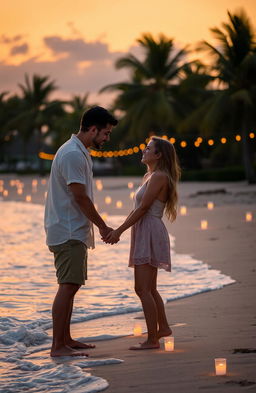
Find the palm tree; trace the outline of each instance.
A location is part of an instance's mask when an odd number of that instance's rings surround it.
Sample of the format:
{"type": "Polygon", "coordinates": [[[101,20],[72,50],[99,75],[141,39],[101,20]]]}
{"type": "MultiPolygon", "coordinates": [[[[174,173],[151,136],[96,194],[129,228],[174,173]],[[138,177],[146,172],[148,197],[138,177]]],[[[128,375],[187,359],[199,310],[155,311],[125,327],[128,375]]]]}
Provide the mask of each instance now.
{"type": "Polygon", "coordinates": [[[187,52],[185,48],[178,51],[175,50],[173,40],[168,38],[163,35],[159,35],[158,39],[154,39],[151,34],[144,34],[141,38],[137,40],[144,53],[144,58],[142,61],[132,54],[129,54],[125,57],[119,59],[116,63],[116,69],[127,68],[131,73],[131,80],[128,82],[123,82],[109,85],[104,87],[101,91],[118,91],[119,93],[114,103],[114,108],[125,114],[120,124],[126,135],[126,139],[142,139],[148,136],[150,132],[158,133],[176,125],[177,121],[176,104],[174,97],[174,91],[179,79],[179,74],[184,66],[181,62],[185,56],[187,52]]]}
{"type": "MultiPolygon", "coordinates": [[[[26,73],[24,84],[19,84],[21,91],[21,108],[17,116],[10,120],[8,127],[17,128],[24,141],[24,145],[31,137],[35,137],[37,141],[37,151],[40,152],[44,138],[51,133],[56,117],[64,115],[63,102],[56,100],[50,100],[50,96],[57,88],[54,82],[49,80],[49,76],[43,76],[35,75],[30,79],[26,73]]],[[[41,171],[43,165],[43,161],[39,160],[41,171]]]]}
{"type": "Polygon", "coordinates": [[[251,129],[255,128],[256,124],[256,116],[255,112],[256,100],[256,49],[255,32],[246,14],[242,10],[236,14],[232,14],[228,12],[229,23],[223,23],[221,28],[212,28],[211,30],[217,42],[216,47],[209,43],[204,41],[200,46],[200,50],[207,50],[214,59],[211,69],[212,73],[219,84],[219,88],[214,91],[212,96],[187,120],[187,124],[191,124],[197,120],[200,125],[200,129],[206,134],[222,132],[224,127],[228,130],[242,134],[243,154],[243,158],[246,177],[249,183],[255,183],[256,179],[253,162],[254,158],[253,144],[249,139],[248,135],[251,129]]]}
{"type": "Polygon", "coordinates": [[[6,135],[5,130],[4,128],[7,120],[7,113],[6,109],[7,105],[6,94],[7,96],[8,92],[4,92],[0,93],[0,143],[3,143],[6,135]]]}
{"type": "Polygon", "coordinates": [[[83,95],[74,95],[70,100],[65,102],[66,111],[63,117],[59,118],[55,123],[56,132],[54,134],[54,138],[53,143],[55,150],[61,145],[69,138],[72,132],[77,132],[78,130],[82,115],[90,106],[88,103],[89,94],[87,93],[83,95]]]}
{"type": "Polygon", "coordinates": [[[12,125],[12,120],[18,116],[21,110],[21,103],[22,105],[21,99],[17,95],[9,96],[7,91],[0,93],[0,151],[1,159],[9,161],[10,157],[8,155],[8,148],[6,151],[6,147],[11,144],[13,140],[18,134],[17,128],[13,123],[12,125]]]}

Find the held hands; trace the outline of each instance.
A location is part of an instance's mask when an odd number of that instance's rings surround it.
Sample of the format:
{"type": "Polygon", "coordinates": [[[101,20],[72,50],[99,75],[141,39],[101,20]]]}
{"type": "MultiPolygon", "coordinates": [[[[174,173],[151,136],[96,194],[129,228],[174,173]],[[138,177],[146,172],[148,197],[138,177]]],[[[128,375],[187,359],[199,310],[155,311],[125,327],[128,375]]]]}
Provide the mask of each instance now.
{"type": "Polygon", "coordinates": [[[120,234],[121,236],[120,230],[119,232],[117,228],[116,230],[112,230],[108,232],[107,236],[103,237],[102,239],[105,243],[112,244],[112,245],[116,243],[120,240],[120,234]]]}
{"type": "Polygon", "coordinates": [[[101,238],[105,243],[110,244],[114,244],[118,242],[121,234],[118,230],[114,230],[113,228],[106,226],[102,228],[99,228],[99,233],[100,231],[101,238]]]}
{"type": "Polygon", "coordinates": [[[105,238],[108,234],[109,233],[114,230],[113,229],[113,228],[106,226],[102,227],[104,228],[99,228],[99,230],[102,240],[104,241],[105,238]]]}

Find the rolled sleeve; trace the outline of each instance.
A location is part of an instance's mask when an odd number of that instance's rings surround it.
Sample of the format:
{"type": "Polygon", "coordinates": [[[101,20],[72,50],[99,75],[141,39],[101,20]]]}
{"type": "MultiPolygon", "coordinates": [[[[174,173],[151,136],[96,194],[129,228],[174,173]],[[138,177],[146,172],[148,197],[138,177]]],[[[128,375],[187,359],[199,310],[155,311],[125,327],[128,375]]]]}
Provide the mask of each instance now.
{"type": "Polygon", "coordinates": [[[61,163],[59,168],[61,173],[61,174],[65,180],[66,184],[69,185],[72,183],[78,183],[86,185],[87,184],[86,177],[84,160],[85,160],[83,153],[81,153],[77,151],[71,151],[66,154],[62,158],[61,163]]]}

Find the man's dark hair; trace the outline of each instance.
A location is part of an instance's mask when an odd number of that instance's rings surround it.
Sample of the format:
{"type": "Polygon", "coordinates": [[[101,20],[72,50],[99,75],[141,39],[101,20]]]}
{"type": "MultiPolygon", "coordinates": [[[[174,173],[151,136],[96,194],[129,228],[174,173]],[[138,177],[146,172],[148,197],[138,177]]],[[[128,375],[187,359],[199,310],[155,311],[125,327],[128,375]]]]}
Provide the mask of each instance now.
{"type": "Polygon", "coordinates": [[[100,130],[106,127],[108,123],[109,124],[116,126],[118,123],[117,119],[110,113],[104,108],[99,106],[94,106],[84,113],[81,120],[80,126],[80,130],[84,132],[88,131],[89,127],[94,126],[95,126],[100,130]]]}

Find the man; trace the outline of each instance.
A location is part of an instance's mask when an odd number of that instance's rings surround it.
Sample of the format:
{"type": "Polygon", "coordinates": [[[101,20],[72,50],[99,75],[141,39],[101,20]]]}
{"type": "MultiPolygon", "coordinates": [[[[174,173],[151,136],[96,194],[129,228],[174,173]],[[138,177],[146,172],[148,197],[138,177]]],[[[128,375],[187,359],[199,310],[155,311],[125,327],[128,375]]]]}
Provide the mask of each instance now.
{"type": "Polygon", "coordinates": [[[53,339],[51,351],[51,356],[87,356],[83,349],[93,348],[93,345],[82,343],[72,339],[70,333],[70,326],[74,297],[80,286],[84,284],[87,277],[87,248],[94,248],[93,223],[97,226],[102,237],[106,237],[111,229],[105,223],[96,210],[93,203],[92,178],[92,161],[87,148],[92,147],[99,149],[109,140],[113,126],[117,125],[117,120],[104,108],[97,106],[86,111],[81,120],[79,132],[71,137],[68,141],[59,148],[52,164],[45,210],[45,227],[47,238],[47,244],[50,250],[54,255],[56,274],[59,286],[52,308],[53,328],[53,339]]]}

